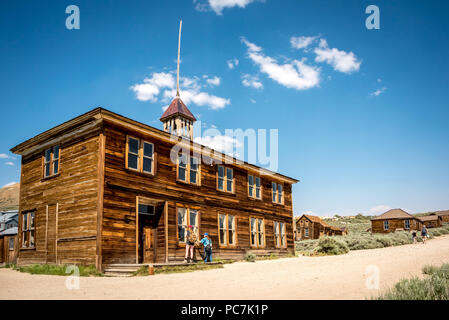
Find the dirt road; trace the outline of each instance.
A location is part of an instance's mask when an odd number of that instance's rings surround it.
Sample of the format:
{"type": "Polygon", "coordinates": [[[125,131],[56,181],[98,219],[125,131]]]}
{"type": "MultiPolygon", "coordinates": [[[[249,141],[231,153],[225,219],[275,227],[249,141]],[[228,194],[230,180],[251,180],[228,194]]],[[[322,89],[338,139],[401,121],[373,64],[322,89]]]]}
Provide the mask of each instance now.
{"type": "Polygon", "coordinates": [[[375,296],[402,278],[420,275],[422,266],[426,264],[438,265],[449,262],[449,236],[444,236],[428,241],[427,245],[420,244],[369,250],[353,251],[343,256],[303,257],[261,261],[254,263],[241,262],[227,265],[222,269],[218,269],[179,274],[171,274],[142,277],[120,278],[100,277],[80,278],[80,288],[71,290],[66,287],[66,277],[56,276],[32,275],[6,269],[0,269],[0,299],[214,299],[363,299],[375,296]],[[378,270],[379,289],[372,289],[376,284],[376,274],[378,270]]]}

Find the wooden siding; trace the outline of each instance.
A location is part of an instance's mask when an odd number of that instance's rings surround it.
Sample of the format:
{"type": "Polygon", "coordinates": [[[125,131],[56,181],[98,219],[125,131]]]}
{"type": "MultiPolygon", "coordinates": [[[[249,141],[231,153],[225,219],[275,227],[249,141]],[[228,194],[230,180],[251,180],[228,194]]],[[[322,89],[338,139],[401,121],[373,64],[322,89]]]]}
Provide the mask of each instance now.
{"type": "Polygon", "coordinates": [[[98,131],[90,132],[60,144],[60,172],[55,176],[44,180],[42,173],[42,161],[43,149],[22,158],[19,219],[19,242],[18,265],[37,263],[70,263],[95,264],[96,260],[95,252],[96,248],[97,222],[98,160],[99,139],[98,131]],[[22,249],[22,212],[35,209],[35,249],[22,249]]]}
{"type": "Polygon", "coordinates": [[[385,220],[372,220],[371,223],[372,227],[371,228],[372,233],[388,233],[396,231],[397,229],[408,230],[420,230],[421,228],[421,224],[418,220],[411,218],[409,219],[388,219],[389,223],[389,228],[388,230],[384,230],[384,221],[387,221],[385,220]],[[405,229],[405,220],[410,220],[410,229],[405,229]]]}
{"type": "Polygon", "coordinates": [[[216,165],[208,165],[208,159],[201,163],[201,186],[184,183],[176,180],[176,165],[171,162],[170,155],[172,144],[135,132],[128,128],[111,124],[105,123],[104,132],[106,140],[105,145],[105,174],[102,244],[103,263],[134,263],[136,259],[136,196],[150,198],[168,205],[168,216],[162,209],[159,215],[156,236],[157,241],[156,262],[163,262],[184,259],[185,247],[177,242],[177,204],[198,209],[200,214],[200,234],[208,232],[213,242],[214,250],[214,257],[229,258],[240,258],[249,250],[259,254],[268,254],[272,252],[282,254],[293,253],[294,247],[293,239],[291,185],[284,184],[284,192],[285,206],[271,203],[271,179],[261,176],[262,200],[248,198],[247,187],[247,171],[233,165],[235,181],[235,193],[220,192],[216,188],[216,165]],[[131,135],[154,144],[157,169],[154,176],[136,172],[125,168],[126,136],[131,135]],[[238,244],[236,248],[219,248],[217,217],[219,213],[232,214],[237,217],[237,238],[238,244]],[[261,249],[250,248],[249,215],[265,218],[265,228],[266,246],[261,249]],[[286,222],[287,249],[279,249],[274,247],[273,220],[286,222]]]}

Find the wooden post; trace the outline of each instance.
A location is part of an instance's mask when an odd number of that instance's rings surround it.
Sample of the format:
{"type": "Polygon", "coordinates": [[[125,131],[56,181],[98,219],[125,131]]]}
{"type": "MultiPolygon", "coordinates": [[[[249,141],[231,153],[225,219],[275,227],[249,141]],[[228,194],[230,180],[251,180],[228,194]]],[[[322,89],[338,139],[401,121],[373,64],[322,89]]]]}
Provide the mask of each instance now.
{"type": "Polygon", "coordinates": [[[104,195],[104,182],[105,160],[105,137],[102,131],[99,136],[99,146],[98,169],[98,181],[97,204],[97,225],[96,248],[96,266],[97,270],[102,270],[102,237],[103,217],[104,195]]]}
{"type": "Polygon", "coordinates": [[[58,219],[59,207],[59,203],[56,203],[56,214],[55,231],[55,258],[56,264],[60,264],[58,262],[58,219]]]}
{"type": "Polygon", "coordinates": [[[148,265],[148,274],[150,275],[154,275],[154,268],[153,264],[149,264],[151,265],[148,265]]]}

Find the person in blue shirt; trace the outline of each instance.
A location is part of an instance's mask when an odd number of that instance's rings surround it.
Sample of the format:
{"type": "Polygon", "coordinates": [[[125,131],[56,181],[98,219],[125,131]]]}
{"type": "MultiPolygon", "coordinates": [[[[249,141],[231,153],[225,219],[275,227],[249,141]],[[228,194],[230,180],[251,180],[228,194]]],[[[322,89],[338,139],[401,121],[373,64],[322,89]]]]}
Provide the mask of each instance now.
{"type": "Polygon", "coordinates": [[[201,239],[200,243],[203,244],[204,248],[205,258],[204,260],[206,264],[208,262],[212,262],[212,242],[210,238],[208,233],[205,233],[203,238],[201,239]]]}

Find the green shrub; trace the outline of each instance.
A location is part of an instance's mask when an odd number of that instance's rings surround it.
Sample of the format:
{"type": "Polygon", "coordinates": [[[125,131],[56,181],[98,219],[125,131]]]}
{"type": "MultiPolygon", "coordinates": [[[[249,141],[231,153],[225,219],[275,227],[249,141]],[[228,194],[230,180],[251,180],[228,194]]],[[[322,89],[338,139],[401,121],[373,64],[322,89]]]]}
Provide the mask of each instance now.
{"type": "Polygon", "coordinates": [[[314,251],[320,254],[333,255],[337,255],[344,254],[350,251],[349,250],[349,249],[345,242],[337,240],[336,237],[324,237],[319,240],[317,247],[314,251]]]}
{"type": "Polygon", "coordinates": [[[244,257],[244,261],[245,260],[248,262],[254,262],[256,261],[256,257],[255,254],[254,254],[251,252],[247,252],[244,257]]]}
{"type": "Polygon", "coordinates": [[[423,268],[423,273],[428,275],[428,277],[423,279],[416,278],[402,280],[386,293],[378,297],[379,300],[449,300],[449,264],[445,264],[440,267],[438,267],[427,265],[423,268]]]}
{"type": "MultiPolygon", "coordinates": [[[[61,265],[39,264],[35,264],[33,265],[18,267],[17,271],[33,274],[39,274],[54,275],[67,276],[74,273],[73,271],[69,273],[65,273],[69,265],[61,265]]],[[[77,265],[79,272],[79,276],[102,276],[103,274],[97,270],[95,266],[91,265],[86,266],[82,265],[77,265]]]]}

